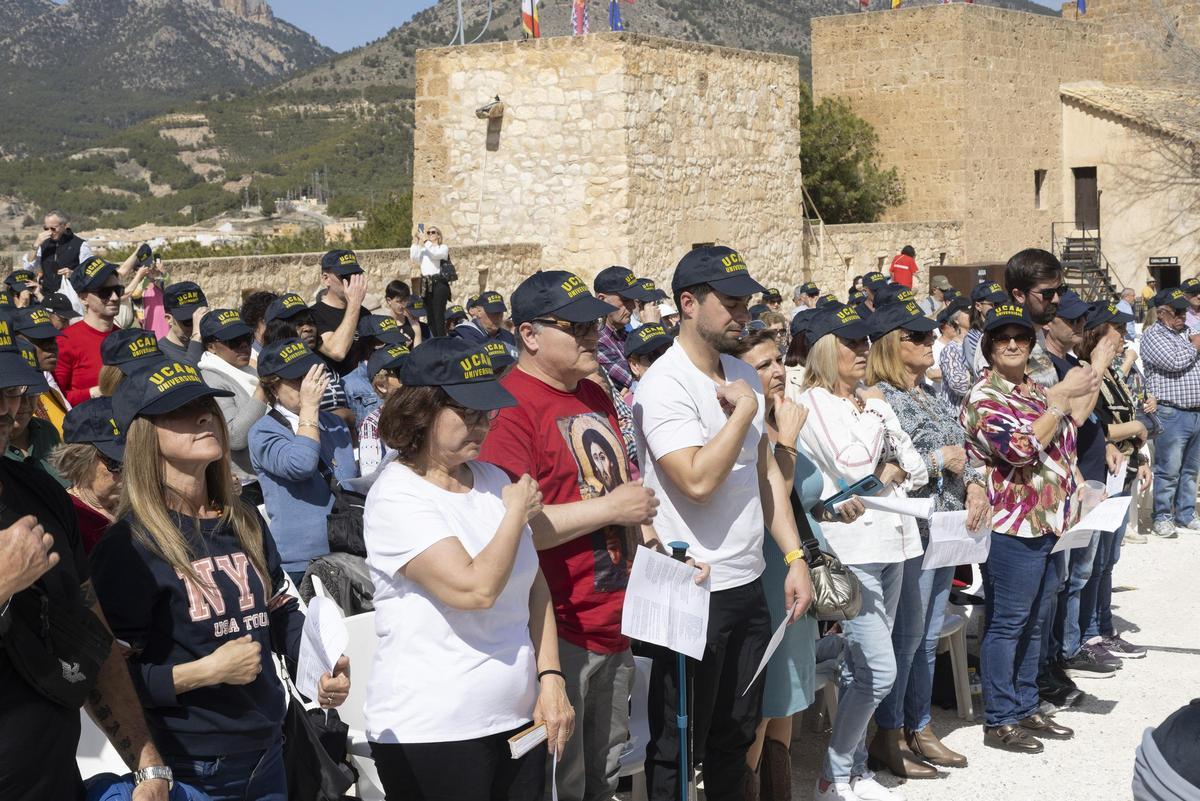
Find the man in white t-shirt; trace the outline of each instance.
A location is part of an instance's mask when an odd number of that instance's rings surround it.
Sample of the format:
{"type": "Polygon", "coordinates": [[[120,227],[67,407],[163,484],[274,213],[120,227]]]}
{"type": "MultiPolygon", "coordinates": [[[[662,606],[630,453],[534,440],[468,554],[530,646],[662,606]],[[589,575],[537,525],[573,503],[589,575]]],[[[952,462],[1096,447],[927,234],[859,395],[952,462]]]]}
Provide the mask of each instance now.
{"type": "MultiPolygon", "coordinates": [[[[711,566],[711,591],[706,653],[693,667],[689,685],[693,694],[690,746],[694,763],[703,760],[706,797],[718,801],[742,798],[747,777],[746,756],[761,716],[763,678],[750,682],[772,632],[762,584],[764,522],[787,560],[786,604],[798,618],[811,602],[812,590],[783,476],[770,456],[759,377],[752,367],[729,354],[749,317],[747,299],[764,288],[750,277],[740,255],[725,246],[692,249],[677,265],[671,284],[681,319],[677,343],[653,364],[641,380],[635,393],[634,412],[644,483],[661,501],[655,529],[663,542],[687,542],[690,556],[711,566]]],[[[678,755],[676,654],[651,646],[654,662],[649,697],[650,738],[645,769],[651,800],[675,799],[678,786],[678,755]]]]}

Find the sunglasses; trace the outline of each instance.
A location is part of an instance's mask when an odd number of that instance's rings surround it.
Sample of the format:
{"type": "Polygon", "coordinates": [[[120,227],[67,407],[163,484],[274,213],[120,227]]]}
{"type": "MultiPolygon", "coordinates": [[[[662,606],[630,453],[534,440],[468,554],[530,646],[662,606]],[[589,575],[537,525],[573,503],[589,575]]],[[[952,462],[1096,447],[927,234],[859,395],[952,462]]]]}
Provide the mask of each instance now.
{"type": "Polygon", "coordinates": [[[123,295],[124,287],[120,284],[112,286],[100,287],[93,291],[101,300],[107,302],[110,298],[115,297],[119,298],[123,295]]]}
{"type": "Polygon", "coordinates": [[[453,404],[448,405],[463,421],[469,427],[473,427],[492,422],[498,417],[500,410],[496,409],[490,410],[475,410],[453,404]]]}
{"type": "Polygon", "coordinates": [[[101,452],[97,451],[97,454],[100,461],[111,474],[118,475],[122,472],[123,466],[121,462],[113,459],[101,452]]]}
{"type": "Polygon", "coordinates": [[[1038,290],[1034,293],[1039,295],[1044,302],[1051,302],[1055,296],[1062,296],[1069,288],[1065,285],[1059,285],[1061,286],[1038,290]]]}
{"type": "Polygon", "coordinates": [[[1015,343],[1019,346],[1024,347],[1030,346],[1034,340],[1034,334],[1023,333],[1022,334],[1000,335],[994,335],[992,338],[993,345],[1007,346],[1010,342],[1015,343]]]}
{"type": "Polygon", "coordinates": [[[931,331],[912,331],[905,335],[900,336],[901,341],[910,342],[919,345],[927,344],[933,341],[935,334],[931,331]]]}
{"type": "Polygon", "coordinates": [[[596,333],[598,329],[598,322],[593,321],[583,322],[572,322],[547,318],[540,318],[530,321],[555,328],[569,334],[575,338],[580,339],[596,333]]]}

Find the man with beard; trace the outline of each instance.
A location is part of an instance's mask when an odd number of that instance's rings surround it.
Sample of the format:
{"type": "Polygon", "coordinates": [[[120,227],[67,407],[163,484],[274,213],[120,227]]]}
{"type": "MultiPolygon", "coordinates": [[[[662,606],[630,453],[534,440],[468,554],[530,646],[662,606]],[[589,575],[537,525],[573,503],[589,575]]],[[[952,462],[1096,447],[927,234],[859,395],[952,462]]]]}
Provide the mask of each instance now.
{"type": "Polygon", "coordinates": [[[607,303],[612,309],[603,319],[597,346],[596,356],[600,366],[619,392],[623,392],[629,389],[634,380],[623,352],[626,328],[640,304],[654,299],[653,293],[643,289],[640,282],[628,268],[617,266],[610,266],[598,274],[593,284],[597,299],[607,303]]]}
{"type": "MultiPolygon", "coordinates": [[[[693,248],[677,265],[671,282],[675,303],[682,316],[677,342],[653,364],[639,382],[634,404],[639,460],[646,484],[662,501],[655,525],[661,540],[688,542],[691,556],[711,567],[711,588],[707,642],[703,659],[693,663],[692,749],[695,762],[703,761],[706,795],[715,801],[744,798],[748,775],[746,756],[761,717],[764,678],[751,679],[772,632],[762,584],[764,528],[769,530],[786,561],[785,605],[795,619],[804,614],[812,599],[812,587],[784,477],[772,457],[765,426],[761,382],[754,368],[731,354],[749,317],[747,299],[765,289],[750,277],[741,255],[726,246],[693,248]]],[[[680,783],[676,654],[658,646],[650,646],[654,661],[649,696],[650,739],[645,766],[650,797],[656,801],[674,799],[680,783]]]]}
{"type": "Polygon", "coordinates": [[[79,265],[71,275],[71,284],[84,307],[84,318],[65,329],[59,343],[59,358],[54,370],[54,379],[72,406],[99,395],[99,376],[102,365],[101,345],[114,329],[123,291],[118,274],[118,265],[95,256],[79,265]]]}
{"type": "MultiPolygon", "coordinates": [[[[30,801],[83,798],[83,786],[75,758],[80,736],[79,712],[61,700],[59,681],[94,680],[85,705],[140,781],[132,796],[137,801],[166,801],[171,776],[149,737],[141,709],[120,649],[104,643],[112,641],[91,585],[88,566],[69,497],[48,475],[0,458],[0,782],[5,800],[30,801]],[[40,669],[65,673],[58,649],[65,645],[55,638],[49,648],[41,631],[47,620],[60,621],[65,617],[87,624],[97,638],[98,669],[88,676],[77,671],[69,677],[48,676],[40,669]]],[[[7,449],[16,411],[27,388],[41,378],[15,347],[9,320],[0,317],[0,451],[7,449]]]]}

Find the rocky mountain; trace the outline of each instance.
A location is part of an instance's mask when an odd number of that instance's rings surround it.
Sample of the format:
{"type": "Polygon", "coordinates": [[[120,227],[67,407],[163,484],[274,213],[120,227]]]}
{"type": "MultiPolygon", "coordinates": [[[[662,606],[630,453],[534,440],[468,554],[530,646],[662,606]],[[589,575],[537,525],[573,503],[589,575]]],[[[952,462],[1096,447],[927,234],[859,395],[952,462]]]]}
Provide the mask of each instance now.
{"type": "Polygon", "coordinates": [[[180,103],[228,92],[242,92],[267,85],[327,60],[332,53],[308,34],[274,17],[266,0],[71,0],[61,6],[47,0],[2,0],[0,16],[0,105],[6,110],[0,121],[0,154],[18,155],[80,144],[180,103]]]}

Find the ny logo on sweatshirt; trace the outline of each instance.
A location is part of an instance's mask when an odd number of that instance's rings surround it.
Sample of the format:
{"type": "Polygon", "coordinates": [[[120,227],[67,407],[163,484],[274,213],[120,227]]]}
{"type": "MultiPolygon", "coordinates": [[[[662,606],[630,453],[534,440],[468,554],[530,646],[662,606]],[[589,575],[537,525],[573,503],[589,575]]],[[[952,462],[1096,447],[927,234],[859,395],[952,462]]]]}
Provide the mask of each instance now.
{"type": "Polygon", "coordinates": [[[185,586],[189,602],[189,615],[193,622],[207,621],[215,615],[219,617],[226,615],[226,600],[213,575],[218,571],[232,581],[238,591],[238,610],[243,612],[254,608],[256,602],[250,586],[249,574],[251,569],[248,557],[242,551],[230,554],[204,558],[192,561],[192,568],[200,580],[199,584],[181,571],[175,571],[185,586]]]}

